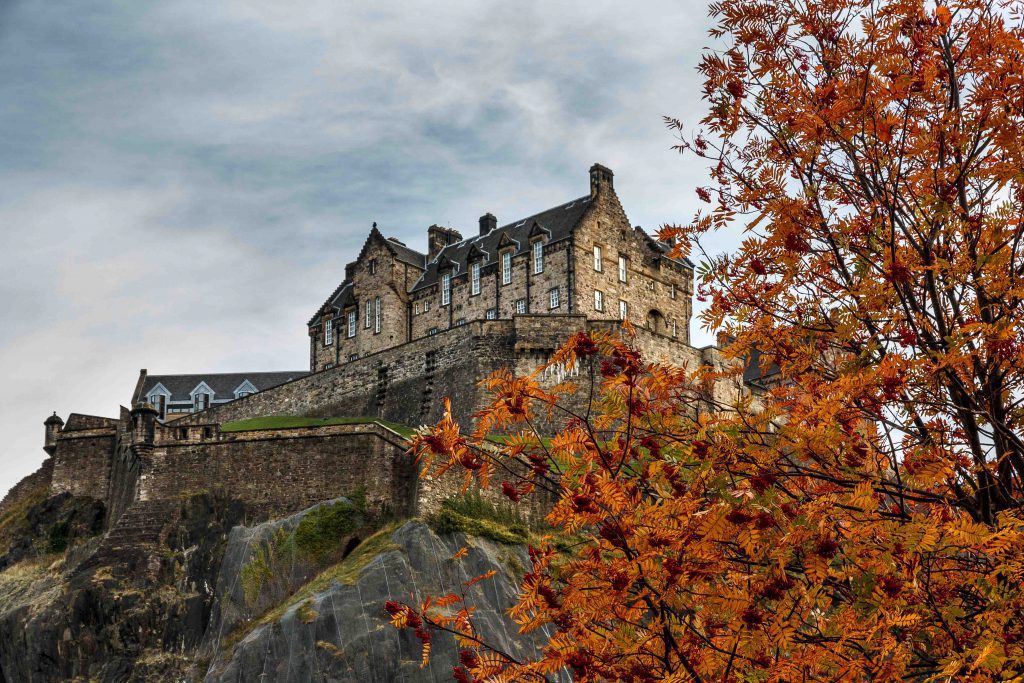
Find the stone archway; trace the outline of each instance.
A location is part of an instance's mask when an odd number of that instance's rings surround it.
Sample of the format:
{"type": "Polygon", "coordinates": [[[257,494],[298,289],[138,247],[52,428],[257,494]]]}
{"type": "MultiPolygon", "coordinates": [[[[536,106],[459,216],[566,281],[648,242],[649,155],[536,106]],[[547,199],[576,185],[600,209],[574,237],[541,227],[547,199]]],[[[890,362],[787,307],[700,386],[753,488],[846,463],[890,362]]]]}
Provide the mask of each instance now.
{"type": "Polygon", "coordinates": [[[648,311],[645,320],[645,327],[649,330],[658,334],[666,335],[668,331],[665,317],[661,312],[656,309],[652,309],[648,311]]]}

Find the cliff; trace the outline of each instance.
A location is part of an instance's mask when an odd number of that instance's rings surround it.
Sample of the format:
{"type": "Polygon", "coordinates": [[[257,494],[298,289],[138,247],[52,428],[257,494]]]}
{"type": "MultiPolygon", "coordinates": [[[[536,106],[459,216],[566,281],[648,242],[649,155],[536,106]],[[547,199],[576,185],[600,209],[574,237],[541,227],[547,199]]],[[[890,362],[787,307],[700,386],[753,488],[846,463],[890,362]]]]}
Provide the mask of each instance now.
{"type": "Polygon", "coordinates": [[[421,669],[418,640],[389,626],[382,604],[389,599],[411,601],[455,591],[469,577],[494,569],[498,575],[467,590],[469,599],[478,605],[480,629],[512,653],[533,647],[510,627],[502,614],[514,601],[518,576],[527,560],[524,548],[507,542],[522,539],[522,529],[506,530],[496,523],[477,528],[505,543],[457,532],[440,533],[422,520],[388,520],[364,509],[359,495],[325,501],[296,514],[248,526],[246,505],[219,493],[200,492],[172,501],[154,501],[128,510],[111,530],[101,535],[87,522],[99,501],[65,494],[49,499],[31,490],[12,503],[0,519],[0,553],[12,559],[0,573],[0,683],[64,681],[404,681],[447,681],[458,654],[452,638],[436,637],[431,665],[421,669]],[[456,563],[448,559],[464,545],[470,553],[456,563]],[[53,528],[64,529],[53,545],[53,528]]]}

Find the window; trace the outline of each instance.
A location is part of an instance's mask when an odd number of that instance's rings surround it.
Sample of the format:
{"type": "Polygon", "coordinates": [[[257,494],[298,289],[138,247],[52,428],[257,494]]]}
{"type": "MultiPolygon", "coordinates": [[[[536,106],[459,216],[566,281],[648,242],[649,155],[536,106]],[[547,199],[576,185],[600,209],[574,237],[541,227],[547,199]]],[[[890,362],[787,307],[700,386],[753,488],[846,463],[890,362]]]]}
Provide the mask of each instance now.
{"type": "Polygon", "coordinates": [[[420,313],[420,302],[416,302],[414,305],[414,315],[419,315],[420,313]]]}
{"type": "Polygon", "coordinates": [[[189,432],[188,428],[179,428],[177,431],[177,438],[180,440],[188,440],[189,432]]]}
{"type": "Polygon", "coordinates": [[[527,302],[525,298],[521,299],[518,299],[515,304],[517,314],[525,314],[527,311],[527,302]]]}
{"type": "Polygon", "coordinates": [[[466,319],[464,318],[460,318],[455,320],[455,326],[460,326],[465,325],[466,321],[466,319]]]}
{"type": "Polygon", "coordinates": [[[494,307],[486,310],[486,319],[492,320],[497,318],[497,311],[494,307]]]}
{"type": "Polygon", "coordinates": [[[439,332],[437,327],[433,327],[428,330],[428,335],[433,336],[431,335],[435,335],[439,332]]]}
{"type": "Polygon", "coordinates": [[[677,324],[675,320],[673,320],[672,323],[672,335],[673,337],[677,337],[677,324]]]}
{"type": "Polygon", "coordinates": [[[670,288],[670,296],[672,300],[676,299],[676,285],[671,283],[670,288]]]}
{"type": "Polygon", "coordinates": [[[619,303],[619,316],[621,320],[627,320],[628,316],[628,307],[627,302],[620,300],[619,303]]]}
{"type": "Polygon", "coordinates": [[[423,311],[424,313],[429,312],[430,308],[430,303],[429,301],[425,301],[423,305],[423,311]]]}
{"type": "Polygon", "coordinates": [[[543,243],[539,240],[533,243],[533,273],[538,274],[543,272],[543,243]]]}
{"type": "Polygon", "coordinates": [[[372,258],[369,262],[369,266],[370,274],[375,274],[377,271],[377,260],[372,258]]]}
{"type": "MultiPolygon", "coordinates": [[[[238,391],[236,398],[242,398],[252,394],[252,392],[246,391],[240,391],[239,393],[238,391]]],[[[330,367],[332,364],[328,363],[326,367],[330,367]]]]}
{"type": "Polygon", "coordinates": [[[353,353],[348,356],[348,361],[350,362],[358,360],[359,356],[358,353],[353,353]]]}
{"type": "Polygon", "coordinates": [[[206,439],[213,438],[213,428],[208,426],[203,427],[202,434],[202,438],[206,439]]]}
{"type": "Polygon", "coordinates": [[[502,285],[508,285],[511,281],[511,252],[504,252],[502,255],[501,267],[502,275],[502,285]]]}
{"type": "Polygon", "coordinates": [[[599,290],[595,290],[594,295],[594,309],[599,312],[603,311],[603,293],[599,290]]]}
{"type": "Polygon", "coordinates": [[[627,282],[627,261],[626,257],[620,255],[618,258],[618,277],[619,281],[624,283],[627,282]]]}
{"type": "Polygon", "coordinates": [[[351,311],[348,315],[348,328],[347,335],[350,339],[356,335],[357,321],[357,311],[351,311]]]}
{"type": "Polygon", "coordinates": [[[369,299],[364,300],[364,328],[368,329],[371,325],[371,303],[369,299]]]}
{"type": "Polygon", "coordinates": [[[156,408],[160,419],[164,418],[166,414],[166,396],[158,394],[151,397],[150,403],[156,408]]]}
{"type": "Polygon", "coordinates": [[[442,278],[442,305],[449,305],[451,297],[451,277],[450,273],[445,273],[442,278]]]}
{"type": "Polygon", "coordinates": [[[551,289],[549,295],[549,307],[552,309],[558,308],[560,305],[560,292],[558,287],[551,289]]]}
{"type": "Polygon", "coordinates": [[[323,366],[325,370],[330,369],[334,367],[334,363],[327,363],[323,366]]]}
{"type": "Polygon", "coordinates": [[[376,296],[374,304],[374,334],[377,334],[381,332],[381,298],[376,296]]]}
{"type": "Polygon", "coordinates": [[[481,264],[478,262],[472,264],[471,269],[471,295],[479,295],[481,290],[480,276],[481,272],[481,264]]]}
{"type": "Polygon", "coordinates": [[[329,319],[325,321],[324,341],[324,345],[327,346],[333,344],[333,319],[329,319]]]}
{"type": "Polygon", "coordinates": [[[602,264],[602,248],[598,245],[594,245],[593,249],[594,271],[601,272],[603,267],[602,264]]]}
{"type": "Polygon", "coordinates": [[[194,396],[194,401],[195,409],[198,411],[204,410],[208,408],[210,404],[210,395],[205,393],[199,393],[194,396]]]}

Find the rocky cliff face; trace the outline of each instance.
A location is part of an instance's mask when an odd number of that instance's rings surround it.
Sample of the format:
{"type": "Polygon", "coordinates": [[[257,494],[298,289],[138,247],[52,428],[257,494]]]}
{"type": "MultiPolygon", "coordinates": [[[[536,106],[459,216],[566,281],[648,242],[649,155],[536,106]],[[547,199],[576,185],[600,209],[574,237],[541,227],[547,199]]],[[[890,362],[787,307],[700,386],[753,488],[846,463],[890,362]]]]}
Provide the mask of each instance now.
{"type": "Polygon", "coordinates": [[[482,632],[508,651],[522,653],[535,645],[517,634],[503,613],[513,603],[518,577],[527,562],[525,549],[458,533],[438,534],[421,521],[393,522],[381,528],[348,499],[329,501],[289,517],[244,527],[245,508],[229,498],[203,493],[175,502],[153,502],[128,511],[108,534],[90,537],[93,501],[71,498],[39,501],[16,513],[36,521],[16,524],[18,532],[6,536],[8,564],[0,573],[0,683],[66,681],[353,681],[448,681],[458,653],[452,637],[436,637],[430,666],[421,669],[419,643],[412,635],[389,627],[383,605],[388,599],[415,602],[425,596],[461,592],[467,579],[493,569],[497,575],[464,591],[478,609],[477,623],[482,632]],[[58,540],[71,546],[61,554],[54,545],[32,541],[53,527],[70,531],[58,540]],[[449,559],[464,545],[470,553],[456,562],[449,559]]]}

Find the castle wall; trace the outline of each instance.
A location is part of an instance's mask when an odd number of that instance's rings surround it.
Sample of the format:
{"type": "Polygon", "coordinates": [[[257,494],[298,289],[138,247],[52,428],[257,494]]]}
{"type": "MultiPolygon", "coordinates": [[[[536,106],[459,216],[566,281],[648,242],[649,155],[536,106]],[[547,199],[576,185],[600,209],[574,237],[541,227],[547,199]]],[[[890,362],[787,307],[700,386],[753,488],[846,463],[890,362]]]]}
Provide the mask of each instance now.
{"type": "Polygon", "coordinates": [[[154,446],[143,453],[138,500],[176,498],[196,491],[222,488],[263,516],[294,512],[317,502],[365,488],[368,504],[379,509],[387,508],[400,515],[413,514],[416,469],[400,438],[375,424],[221,433],[215,425],[187,428],[188,436],[178,440],[181,427],[176,422],[173,427],[159,428],[154,446]]]}
{"type": "Polygon", "coordinates": [[[107,496],[112,459],[116,438],[116,430],[111,428],[99,428],[97,429],[83,429],[61,434],[57,438],[51,483],[51,495],[68,492],[76,496],[85,496],[105,500],[107,496]]]}
{"type": "Polygon", "coordinates": [[[446,395],[452,398],[453,412],[462,419],[468,418],[477,406],[477,382],[494,368],[509,363],[512,355],[511,341],[515,333],[513,320],[499,321],[478,321],[395,348],[376,353],[268,390],[182,418],[181,423],[225,422],[269,415],[354,416],[375,417],[411,425],[435,422],[442,415],[443,407],[440,399],[446,395]]]}

